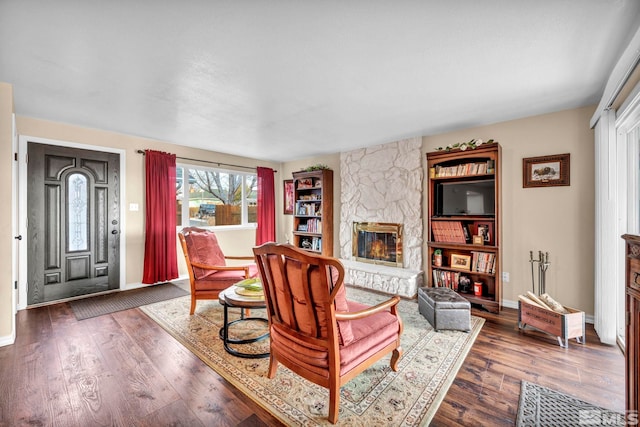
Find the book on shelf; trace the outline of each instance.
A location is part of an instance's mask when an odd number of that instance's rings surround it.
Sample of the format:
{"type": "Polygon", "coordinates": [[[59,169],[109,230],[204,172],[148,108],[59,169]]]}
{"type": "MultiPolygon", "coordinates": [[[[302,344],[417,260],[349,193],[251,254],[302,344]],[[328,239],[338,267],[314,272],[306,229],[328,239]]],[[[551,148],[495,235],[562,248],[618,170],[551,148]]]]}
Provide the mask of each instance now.
{"type": "Polygon", "coordinates": [[[467,224],[464,224],[460,221],[432,221],[431,229],[432,228],[434,241],[439,242],[462,243],[468,243],[470,236],[469,229],[465,230],[467,224]]]}
{"type": "Polygon", "coordinates": [[[478,175],[490,173],[493,173],[493,168],[491,165],[491,172],[489,172],[490,168],[489,162],[493,161],[488,161],[486,162],[479,162],[458,164],[458,165],[447,166],[435,165],[435,177],[439,178],[442,177],[450,177],[474,175],[478,175]]]}
{"type": "Polygon", "coordinates": [[[459,283],[461,276],[461,272],[455,272],[437,269],[432,270],[433,280],[433,287],[446,287],[457,291],[459,283]]]}
{"type": "Polygon", "coordinates": [[[321,204],[317,203],[310,203],[298,202],[296,211],[298,215],[309,216],[319,216],[321,212],[321,204]]]}
{"type": "Polygon", "coordinates": [[[307,220],[306,226],[306,230],[303,230],[311,233],[316,233],[321,234],[322,232],[322,222],[320,219],[314,218],[315,219],[311,219],[307,220]]]}
{"type": "Polygon", "coordinates": [[[320,252],[322,251],[322,239],[318,237],[314,237],[312,240],[312,250],[320,252]]]}
{"type": "Polygon", "coordinates": [[[472,258],[471,271],[476,272],[492,274],[495,274],[495,262],[496,254],[492,253],[472,251],[472,258]]]}

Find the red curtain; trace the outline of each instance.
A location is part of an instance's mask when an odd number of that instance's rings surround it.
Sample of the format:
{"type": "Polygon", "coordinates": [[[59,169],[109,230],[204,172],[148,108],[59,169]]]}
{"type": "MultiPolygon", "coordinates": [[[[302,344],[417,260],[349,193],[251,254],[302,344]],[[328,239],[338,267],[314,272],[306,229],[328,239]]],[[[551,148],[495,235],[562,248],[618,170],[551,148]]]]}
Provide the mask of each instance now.
{"type": "Polygon", "coordinates": [[[142,282],[146,284],[164,282],[178,277],[176,242],[176,155],[150,150],[146,150],[145,157],[146,189],[146,223],[144,269],[142,282]]]}
{"type": "Polygon", "coordinates": [[[257,169],[258,184],[257,191],[257,220],[256,245],[260,245],[267,242],[275,242],[275,199],[274,170],[269,168],[259,167],[257,169]]]}

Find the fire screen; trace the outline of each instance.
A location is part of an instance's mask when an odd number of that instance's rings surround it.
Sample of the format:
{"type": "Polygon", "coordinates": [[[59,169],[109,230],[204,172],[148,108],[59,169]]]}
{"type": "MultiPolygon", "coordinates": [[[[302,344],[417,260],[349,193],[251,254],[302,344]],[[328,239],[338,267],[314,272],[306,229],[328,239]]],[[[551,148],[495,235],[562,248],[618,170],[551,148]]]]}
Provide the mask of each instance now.
{"type": "Polygon", "coordinates": [[[396,267],[403,267],[402,246],[402,225],[393,223],[377,223],[359,222],[353,224],[353,236],[352,241],[353,253],[353,257],[358,261],[366,262],[396,267]]]}

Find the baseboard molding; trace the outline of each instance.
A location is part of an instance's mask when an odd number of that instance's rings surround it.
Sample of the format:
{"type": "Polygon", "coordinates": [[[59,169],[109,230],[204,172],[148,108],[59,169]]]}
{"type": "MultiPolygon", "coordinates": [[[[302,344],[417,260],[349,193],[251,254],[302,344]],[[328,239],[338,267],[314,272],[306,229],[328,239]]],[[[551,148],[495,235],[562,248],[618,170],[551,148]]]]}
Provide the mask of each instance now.
{"type": "Polygon", "coordinates": [[[15,329],[12,334],[8,336],[4,336],[0,337],[0,347],[11,345],[15,343],[15,337],[16,339],[15,333],[15,329]]]}
{"type": "MultiPolygon", "coordinates": [[[[123,285],[120,289],[121,291],[130,290],[136,289],[148,286],[151,284],[144,284],[140,282],[136,282],[138,283],[131,283],[123,285]]],[[[184,280],[189,280],[189,278],[188,274],[186,275],[182,275],[175,279],[170,280],[169,282],[173,281],[184,280]]],[[[161,283],[163,282],[159,282],[157,283],[161,283]]]]}
{"type": "MultiPolygon", "coordinates": [[[[518,308],[518,302],[516,301],[507,300],[503,300],[502,305],[503,307],[510,308],[517,310],[518,308]]],[[[585,314],[585,323],[592,324],[594,324],[594,316],[589,314],[585,314]]]]}

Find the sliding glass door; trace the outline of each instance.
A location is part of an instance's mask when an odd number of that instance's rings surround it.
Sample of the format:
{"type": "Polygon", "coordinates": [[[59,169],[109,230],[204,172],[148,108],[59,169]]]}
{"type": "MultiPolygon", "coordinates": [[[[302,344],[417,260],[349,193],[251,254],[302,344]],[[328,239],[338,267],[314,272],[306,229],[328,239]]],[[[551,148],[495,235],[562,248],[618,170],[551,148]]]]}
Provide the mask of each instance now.
{"type": "MultiPolygon", "coordinates": [[[[616,122],[618,188],[616,201],[618,216],[618,234],[640,234],[640,101],[626,109],[622,108],[616,122]]],[[[616,296],[616,333],[618,342],[624,347],[626,320],[625,297],[625,287],[624,280],[617,280],[615,284],[616,296]]],[[[620,238],[620,249],[616,261],[621,271],[620,277],[624,277],[624,245],[620,238]]]]}

